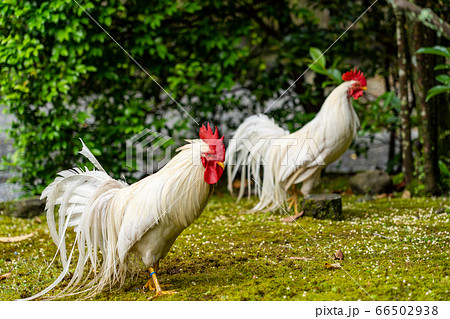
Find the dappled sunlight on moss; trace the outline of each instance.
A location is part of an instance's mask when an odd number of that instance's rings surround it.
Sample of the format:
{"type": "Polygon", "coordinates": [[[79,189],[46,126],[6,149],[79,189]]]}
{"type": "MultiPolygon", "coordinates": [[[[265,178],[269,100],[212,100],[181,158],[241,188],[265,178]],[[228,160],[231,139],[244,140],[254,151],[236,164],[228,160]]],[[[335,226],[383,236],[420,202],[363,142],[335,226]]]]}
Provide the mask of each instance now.
{"type": "MultiPolygon", "coordinates": [[[[159,300],[370,300],[369,296],[360,288],[359,283],[375,300],[447,300],[449,282],[448,259],[450,203],[449,198],[378,199],[363,203],[355,203],[356,196],[343,196],[345,221],[317,220],[308,217],[297,220],[298,224],[280,222],[285,216],[275,213],[245,213],[255,202],[254,198],[235,204],[235,199],[223,192],[214,195],[203,215],[180,235],[168,255],[161,263],[159,278],[164,288],[177,290],[178,294],[164,296],[159,300]],[[345,270],[328,270],[324,268],[324,263],[335,263],[330,257],[340,247],[345,257],[341,264],[345,270]],[[294,260],[289,257],[307,257],[311,260],[294,260]],[[438,208],[443,208],[440,213],[435,213],[438,208]]],[[[9,300],[29,296],[42,290],[54,280],[62,269],[58,258],[51,268],[47,268],[56,250],[50,238],[44,216],[40,216],[42,224],[32,220],[16,219],[0,215],[0,236],[16,236],[39,230],[31,239],[17,243],[0,243],[0,275],[14,267],[11,278],[0,282],[0,299],[9,300]]],[[[99,300],[146,300],[155,293],[142,288],[148,278],[148,273],[142,265],[141,270],[135,277],[129,279],[122,288],[104,292],[93,299],[99,300]]],[[[69,281],[65,280],[54,292],[60,291],[69,281]]]]}

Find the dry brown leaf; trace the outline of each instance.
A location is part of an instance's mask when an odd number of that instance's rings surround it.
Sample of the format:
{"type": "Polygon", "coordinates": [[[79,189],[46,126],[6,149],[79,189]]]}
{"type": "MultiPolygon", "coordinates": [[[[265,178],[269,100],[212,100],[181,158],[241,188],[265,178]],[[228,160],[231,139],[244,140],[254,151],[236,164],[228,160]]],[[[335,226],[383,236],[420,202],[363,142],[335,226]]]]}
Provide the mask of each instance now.
{"type": "Polygon", "coordinates": [[[340,260],[341,262],[344,258],[344,257],[343,253],[341,249],[337,250],[339,251],[335,251],[337,252],[333,255],[335,260],[340,260]]]}
{"type": "Polygon", "coordinates": [[[9,237],[0,237],[0,242],[7,243],[13,243],[23,241],[32,237],[37,231],[38,230],[36,230],[31,233],[26,235],[9,237]]]}
{"type": "Polygon", "coordinates": [[[0,275],[0,281],[11,277],[11,271],[2,275],[0,275]]]}
{"type": "Polygon", "coordinates": [[[377,195],[376,199],[377,198],[378,199],[387,198],[388,196],[388,194],[384,193],[377,195]]]}
{"type": "Polygon", "coordinates": [[[333,264],[325,263],[325,266],[323,266],[327,269],[337,269],[341,268],[340,264],[339,263],[333,264]]]}
{"type": "Polygon", "coordinates": [[[284,259],[295,260],[303,260],[308,261],[313,259],[314,258],[304,257],[288,257],[290,258],[286,258],[284,259]]]}
{"type": "Polygon", "coordinates": [[[408,190],[404,190],[403,195],[402,193],[402,198],[407,199],[411,198],[411,192],[408,190]]]}
{"type": "Polygon", "coordinates": [[[33,219],[36,223],[41,224],[42,222],[42,220],[38,217],[37,216],[33,219]]]}
{"type": "Polygon", "coordinates": [[[287,223],[292,222],[296,220],[302,216],[303,216],[304,212],[305,211],[302,211],[297,214],[291,216],[285,217],[287,218],[282,219],[282,223],[283,222],[287,223]]]}

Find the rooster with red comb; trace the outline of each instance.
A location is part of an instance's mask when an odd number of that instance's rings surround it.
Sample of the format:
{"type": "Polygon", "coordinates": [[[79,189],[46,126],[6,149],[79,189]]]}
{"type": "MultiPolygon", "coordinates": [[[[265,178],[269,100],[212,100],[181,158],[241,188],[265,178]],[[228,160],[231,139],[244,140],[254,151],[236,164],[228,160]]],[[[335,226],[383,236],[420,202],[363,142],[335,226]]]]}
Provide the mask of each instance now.
{"type": "Polygon", "coordinates": [[[287,194],[292,185],[302,183],[300,192],[304,195],[310,194],[314,186],[318,183],[322,169],[340,157],[349,147],[356,135],[359,125],[359,120],[352,104],[352,99],[359,99],[367,88],[367,82],[362,72],[355,69],[345,73],[342,77],[343,82],[331,92],[313,120],[294,133],[290,133],[275,124],[274,120],[264,115],[255,115],[248,118],[240,125],[234,134],[227,151],[227,161],[228,187],[231,193],[233,182],[241,169],[241,179],[238,200],[242,198],[247,186],[250,194],[252,183],[260,200],[252,210],[277,209],[288,200],[290,201],[289,209],[293,204],[297,213],[297,196],[296,192],[289,200],[287,194]]]}
{"type": "Polygon", "coordinates": [[[27,299],[33,299],[44,295],[61,282],[68,273],[73,259],[74,248],[70,250],[69,257],[66,248],[66,236],[71,227],[76,235],[75,243],[78,250],[78,260],[69,283],[59,297],[73,293],[85,293],[85,297],[90,297],[106,288],[124,284],[131,261],[129,257],[131,253],[136,253],[150,270],[150,278],[144,287],[156,290],[156,296],[171,293],[162,290],[156,275],[159,261],[165,257],[176,239],[204,210],[213,191],[224,170],[225,147],[216,127],[214,133],[209,124],[200,128],[200,139],[188,141],[188,144],[178,149],[178,154],[158,172],[130,185],[110,177],[85,145],[80,153],[87,157],[95,166],[94,170],[84,170],[77,168],[60,172],[58,177],[43,192],[41,198],[46,200],[46,207],[49,231],[58,249],[64,269],[59,277],[47,289],[27,299]],[[58,228],[55,221],[55,209],[58,205],[58,228]],[[90,268],[87,276],[84,271],[86,267],[90,268]]]}

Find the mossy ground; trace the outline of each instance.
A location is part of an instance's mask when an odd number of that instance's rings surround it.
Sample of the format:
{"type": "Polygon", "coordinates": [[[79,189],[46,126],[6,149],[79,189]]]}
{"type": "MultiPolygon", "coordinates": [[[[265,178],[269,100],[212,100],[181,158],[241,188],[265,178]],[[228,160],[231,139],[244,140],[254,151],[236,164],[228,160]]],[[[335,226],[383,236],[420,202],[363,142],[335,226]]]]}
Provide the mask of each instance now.
{"type": "MultiPolygon", "coordinates": [[[[160,264],[159,279],[165,289],[176,290],[177,294],[163,296],[158,300],[372,300],[448,300],[450,283],[449,278],[449,258],[448,249],[450,242],[449,224],[450,214],[450,198],[385,198],[363,203],[355,203],[356,195],[343,196],[344,221],[318,220],[306,217],[299,219],[297,223],[282,223],[283,215],[275,213],[244,213],[256,203],[255,198],[235,204],[235,199],[226,193],[219,191],[214,195],[202,216],[180,235],[169,254],[160,264]],[[335,263],[330,257],[340,247],[346,259],[341,262],[343,269],[328,270],[324,267],[325,263],[335,263]],[[290,259],[289,257],[309,257],[309,261],[290,259]]],[[[58,260],[47,270],[56,249],[49,235],[44,215],[39,217],[42,221],[18,219],[0,215],[0,237],[23,235],[38,229],[37,234],[30,239],[16,243],[0,243],[0,275],[14,267],[10,278],[0,281],[0,300],[11,300],[30,296],[44,289],[57,277],[62,269],[58,260]]],[[[155,293],[141,288],[148,279],[148,273],[142,265],[142,270],[134,278],[129,278],[122,288],[104,292],[96,296],[94,300],[146,300],[155,293]]],[[[338,181],[333,188],[346,188],[346,181],[338,181]]],[[[69,281],[65,280],[54,292],[58,291],[69,281]]]]}

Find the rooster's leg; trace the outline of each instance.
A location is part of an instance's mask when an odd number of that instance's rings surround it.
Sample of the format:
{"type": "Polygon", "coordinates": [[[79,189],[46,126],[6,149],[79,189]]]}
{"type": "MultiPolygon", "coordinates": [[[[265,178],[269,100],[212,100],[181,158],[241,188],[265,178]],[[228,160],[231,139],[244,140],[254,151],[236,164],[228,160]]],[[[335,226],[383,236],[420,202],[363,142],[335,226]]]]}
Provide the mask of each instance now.
{"type": "Polygon", "coordinates": [[[301,192],[297,190],[297,189],[294,183],[292,186],[292,190],[290,192],[292,195],[287,199],[288,205],[288,209],[290,210],[293,205],[294,207],[295,214],[298,214],[298,202],[300,195],[301,197],[301,192]]]}
{"type": "MultiPolygon", "coordinates": [[[[173,294],[177,292],[173,291],[164,291],[162,290],[156,275],[156,272],[153,267],[150,267],[151,277],[151,279],[153,279],[156,290],[156,294],[151,299],[167,294],[173,294]]],[[[158,266],[154,265],[156,269],[156,267],[158,266]]]]}
{"type": "MultiPolygon", "coordinates": [[[[144,289],[148,288],[150,290],[156,289],[153,286],[153,280],[151,275],[150,278],[147,282],[143,287],[144,289]]],[[[152,268],[149,268],[150,274],[152,273],[152,268]]]]}

